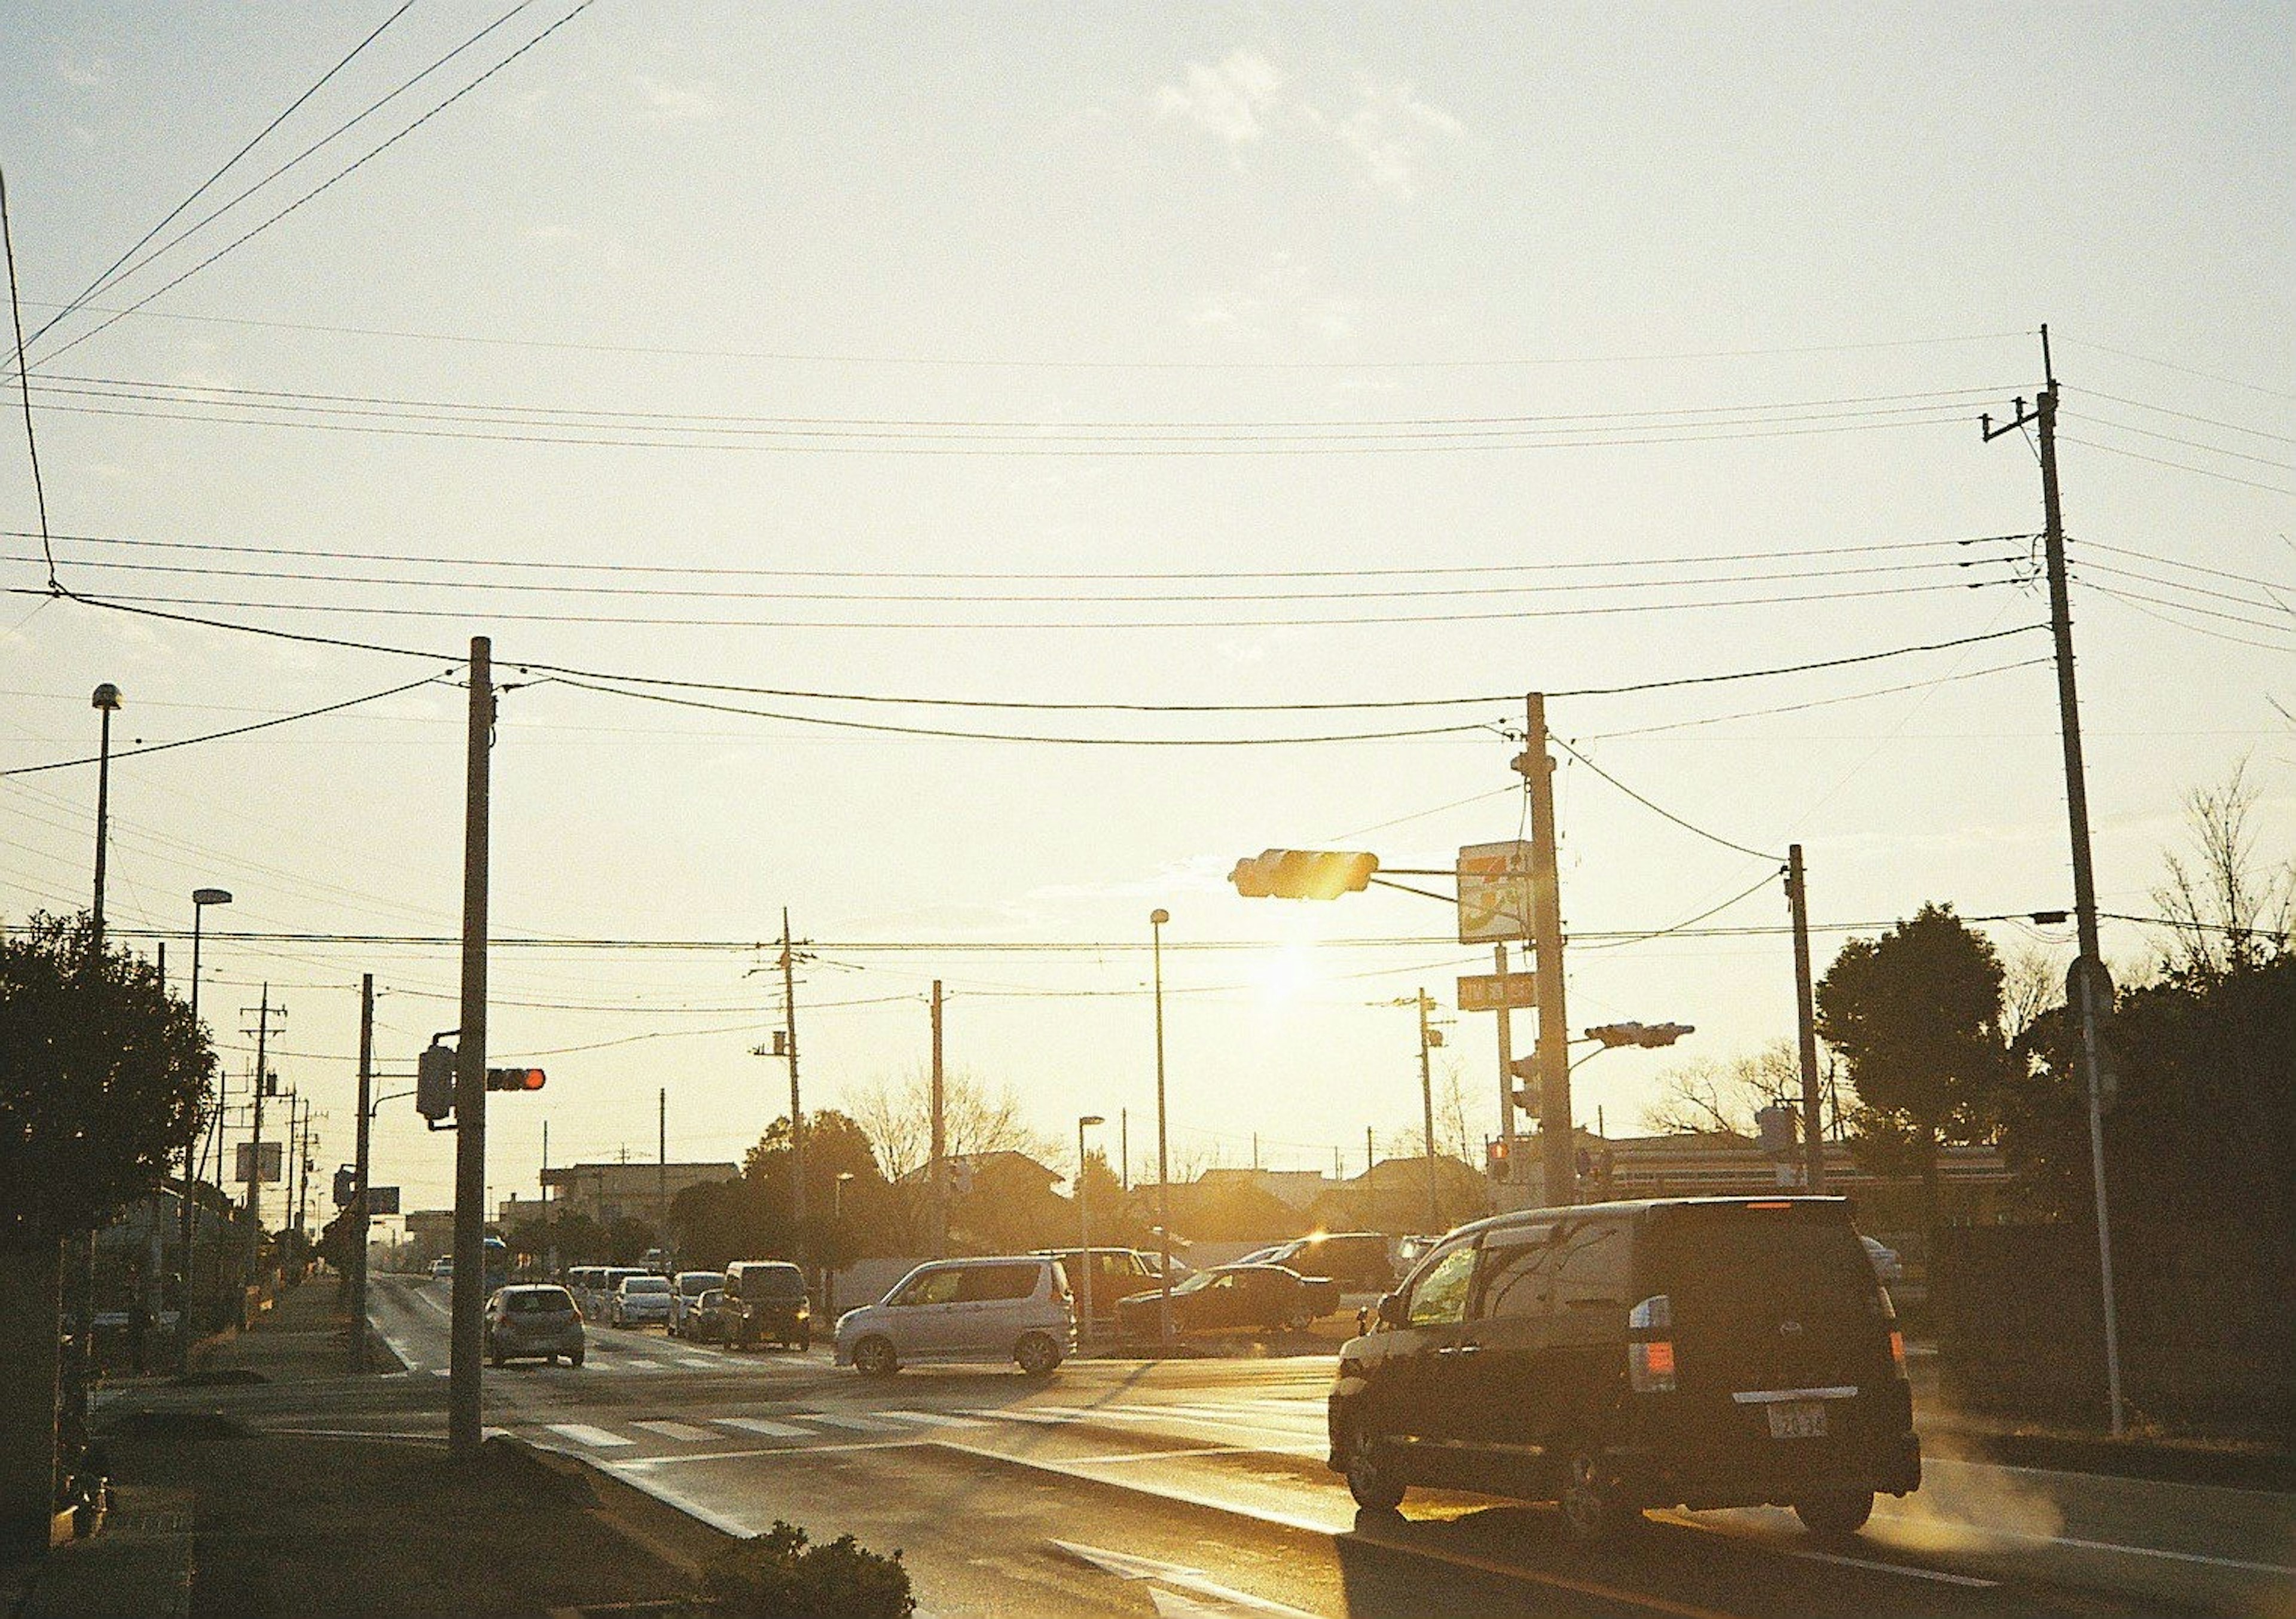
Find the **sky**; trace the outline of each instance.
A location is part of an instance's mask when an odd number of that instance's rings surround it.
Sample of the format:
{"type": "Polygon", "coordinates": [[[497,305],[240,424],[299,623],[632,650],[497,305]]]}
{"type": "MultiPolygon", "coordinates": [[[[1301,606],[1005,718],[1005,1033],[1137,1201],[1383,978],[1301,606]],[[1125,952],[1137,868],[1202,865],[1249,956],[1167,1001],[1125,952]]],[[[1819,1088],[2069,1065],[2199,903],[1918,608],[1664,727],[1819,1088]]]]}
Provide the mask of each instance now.
{"type": "MultiPolygon", "coordinates": [[[[1675,1052],[1610,1051],[1577,1072],[1578,1119],[1635,1133],[1673,1059],[1730,1059],[1794,1029],[1780,859],[1804,846],[1817,961],[1936,900],[1978,918],[2000,949],[2070,959],[2070,872],[2031,437],[1980,437],[2040,388],[2045,322],[2062,390],[2060,458],[2100,908],[2145,918],[2192,795],[2245,767],[2261,858],[2296,846],[2296,20],[2287,5],[1808,7],[1225,4],[796,7],[631,1],[108,6],[18,0],[0,62],[0,133],[40,483],[12,365],[0,507],[0,923],[89,903],[99,681],[118,684],[107,920],[185,982],[193,887],[234,893],[205,920],[201,1002],[242,1100],[266,985],[280,1076],[314,1105],[321,1174],[349,1157],[360,974],[375,975],[381,1094],[456,1013],[467,651],[488,635],[504,691],[493,753],[491,1058],[545,1067],[547,1087],[489,1109],[493,1198],[553,1163],[653,1157],[662,1092],[673,1159],[733,1159],[789,1106],[775,943],[791,919],[805,1106],[849,1108],[926,1062],[930,983],[945,984],[949,1064],[1015,1096],[1062,1165],[1085,1113],[1153,1171],[1152,909],[1160,908],[1173,1163],[1361,1169],[1365,1149],[1416,1151],[1419,989],[1432,993],[1471,1151],[1499,1124],[1493,1020],[1454,1011],[1456,977],[1491,967],[1438,900],[1383,888],[1324,904],[1240,898],[1227,871],[1263,847],[1362,848],[1409,870],[1523,834],[1522,693],[1549,694],[1572,1028],[1625,1018],[1696,1026],[1675,1052]],[[138,756],[132,750],[340,706],[335,712],[138,756]]],[[[453,1152],[397,1099],[377,1115],[374,1179],[420,1208],[448,1201],[453,1152]]],[[[2127,977],[2159,953],[2157,930],[2108,920],[2104,951],[2127,977]]]]}

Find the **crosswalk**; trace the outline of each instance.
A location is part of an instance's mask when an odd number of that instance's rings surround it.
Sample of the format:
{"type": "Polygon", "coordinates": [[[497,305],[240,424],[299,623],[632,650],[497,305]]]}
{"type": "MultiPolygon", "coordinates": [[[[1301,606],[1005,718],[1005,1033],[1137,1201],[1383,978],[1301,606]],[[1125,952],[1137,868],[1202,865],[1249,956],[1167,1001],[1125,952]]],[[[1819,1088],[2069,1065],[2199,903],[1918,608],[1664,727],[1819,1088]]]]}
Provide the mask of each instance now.
{"type": "Polygon", "coordinates": [[[1054,1428],[1108,1424],[1139,1430],[1158,1427],[1182,1431],[1175,1437],[1198,1437],[1208,1428],[1248,1448],[1308,1451],[1320,1444],[1324,1419],[1321,1402],[1283,1399],[1217,1403],[1114,1405],[1034,1404],[937,1410],[853,1406],[776,1410],[770,1416],[750,1413],[537,1423],[534,1430],[586,1452],[668,1454],[740,1442],[761,1449],[928,1443],[958,1430],[1020,1426],[1054,1428]]]}

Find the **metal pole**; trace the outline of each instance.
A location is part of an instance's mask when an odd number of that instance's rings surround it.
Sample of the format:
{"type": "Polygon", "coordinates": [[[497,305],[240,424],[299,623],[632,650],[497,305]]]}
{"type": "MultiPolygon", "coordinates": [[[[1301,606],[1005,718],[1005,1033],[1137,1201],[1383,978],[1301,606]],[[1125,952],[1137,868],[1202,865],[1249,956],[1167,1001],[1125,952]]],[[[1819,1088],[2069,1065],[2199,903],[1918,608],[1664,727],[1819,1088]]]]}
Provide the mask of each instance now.
{"type": "Polygon", "coordinates": [[[1079,1315],[1078,1348],[1080,1353],[1088,1344],[1094,1323],[1092,1292],[1094,1263],[1090,1239],[1086,1173],[1086,1131],[1087,1124],[1101,1122],[1095,1116],[1079,1117],[1078,1130],[1078,1172],[1076,1186],[1079,1223],[1079,1244],[1080,1247],[1078,1291],[1081,1304],[1079,1315]]]}
{"type": "Polygon", "coordinates": [[[1172,1343],[1171,1256],[1166,1067],[1160,952],[1160,929],[1169,920],[1168,912],[1158,907],[1151,915],[1152,959],[1158,1144],[1158,1225],[1160,1257],[1159,1326],[1160,1345],[1168,1346],[1172,1343]]]}
{"type": "Polygon", "coordinates": [[[94,703],[101,713],[98,788],[90,944],[91,956],[100,960],[103,947],[107,862],[109,756],[112,713],[120,706],[117,689],[107,684],[96,687],[94,703]]]}
{"type": "MultiPolygon", "coordinates": [[[[1516,1131],[1513,1097],[1513,1050],[1510,1008],[1503,993],[1496,1014],[1496,1026],[1501,1139],[1503,1145],[1504,1184],[1512,1187],[1516,1178],[1516,1131]]],[[[1503,941],[1494,944],[1495,970],[1504,980],[1507,972],[1508,948],[1503,941]]]]}
{"type": "Polygon", "coordinates": [[[1128,1131],[1128,1108],[1119,1108],[1119,1150],[1121,1161],[1119,1175],[1121,1190],[1128,1195],[1130,1190],[1128,1131]]]}
{"type": "MultiPolygon", "coordinates": [[[[243,1288],[259,1288],[261,1153],[263,1105],[269,1084],[266,1063],[268,1015],[267,982],[264,985],[258,1016],[247,1209],[249,1230],[243,1288]]],[[[252,1319],[243,1290],[240,1319],[242,1328],[252,1319]]]]}
{"type": "Polygon", "coordinates": [[[1433,1002],[1423,986],[1416,993],[1419,1041],[1419,1062],[1423,1091],[1423,1128],[1429,1225],[1431,1234],[1444,1229],[1440,1213],[1437,1169],[1430,1053],[1429,1015],[1433,1002]]]}
{"type": "Polygon", "coordinates": [[[1538,1025],[1536,1051],[1540,1079],[1543,1200],[1547,1206],[1562,1206],[1577,1202],[1557,859],[1552,774],[1543,693],[1526,696],[1527,746],[1522,758],[1529,788],[1532,830],[1532,943],[1538,1025]]]}
{"type": "Polygon", "coordinates": [[[657,1205],[658,1214],[657,1241],[666,1256],[670,1253],[668,1237],[669,1207],[667,1182],[667,1086],[659,1090],[657,1205]]]}
{"type": "Polygon", "coordinates": [[[362,975],[357,1083],[357,1116],[355,1141],[354,1196],[349,1213],[348,1231],[351,1240],[349,1280],[350,1364],[354,1373],[368,1370],[367,1320],[368,1251],[371,1225],[369,1196],[374,993],[373,974],[362,975]]]}
{"type": "Polygon", "coordinates": [[[1813,985],[1802,845],[1790,845],[1786,884],[1792,928],[1805,1157],[1805,1189],[1813,1195],[1823,1192],[1825,1182],[1820,1102],[1821,1097],[1813,1007],[1813,985]]]}
{"type": "Polygon", "coordinates": [[[936,1258],[947,1256],[948,1194],[945,1108],[942,982],[937,979],[931,985],[931,1034],[929,1177],[932,1214],[932,1253],[936,1258]]]}
{"type": "MultiPolygon", "coordinates": [[[[187,1355],[193,1325],[192,1290],[193,1271],[193,1255],[196,1232],[195,1192],[201,1133],[196,1116],[186,1142],[183,1183],[178,1212],[179,1270],[178,1310],[176,1363],[179,1373],[188,1370],[187,1355]]],[[[198,1010],[200,986],[201,924],[204,907],[195,896],[191,985],[189,1007],[195,1034],[199,1027],[198,1010]]]]}
{"type": "Polygon", "coordinates": [[[455,1068],[456,1171],[448,1418],[449,1451],[459,1458],[475,1457],[482,1443],[481,1360],[485,1290],[486,1087],[490,814],[490,749],[496,715],[489,638],[475,635],[471,642],[466,756],[466,804],[460,1025],[455,1068]]]}
{"type": "Polygon", "coordinates": [[[803,1257],[804,1242],[802,1230],[806,1217],[803,1127],[800,1092],[799,1055],[793,977],[793,951],[788,908],[784,907],[783,945],[781,958],[785,1002],[785,1027],[790,1086],[791,1199],[792,1239],[803,1257]]]}

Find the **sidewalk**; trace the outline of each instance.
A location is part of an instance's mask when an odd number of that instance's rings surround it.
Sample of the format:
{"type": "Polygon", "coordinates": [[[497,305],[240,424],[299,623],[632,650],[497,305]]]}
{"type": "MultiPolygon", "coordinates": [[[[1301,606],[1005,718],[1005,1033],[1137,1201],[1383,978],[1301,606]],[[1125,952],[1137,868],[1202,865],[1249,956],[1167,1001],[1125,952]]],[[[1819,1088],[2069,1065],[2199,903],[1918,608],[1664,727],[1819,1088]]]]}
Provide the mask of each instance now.
{"type": "MultiPolygon", "coordinates": [[[[165,1380],[142,1379],[113,1392],[97,1422],[115,1479],[116,1506],[98,1534],[53,1551],[17,1592],[0,1581],[0,1613],[21,1619],[80,1619],[122,1615],[206,1615],[471,1614],[541,1615],[675,1600],[694,1591],[698,1565],[723,1539],[638,1497],[594,1485],[582,1470],[503,1438],[461,1461],[430,1441],[255,1432],[229,1415],[227,1386],[204,1411],[138,1410],[138,1392],[165,1380]]],[[[345,1378],[344,1321],[332,1280],[291,1290],[250,1329],[199,1345],[194,1375],[201,1380],[310,1384],[345,1378]]]]}

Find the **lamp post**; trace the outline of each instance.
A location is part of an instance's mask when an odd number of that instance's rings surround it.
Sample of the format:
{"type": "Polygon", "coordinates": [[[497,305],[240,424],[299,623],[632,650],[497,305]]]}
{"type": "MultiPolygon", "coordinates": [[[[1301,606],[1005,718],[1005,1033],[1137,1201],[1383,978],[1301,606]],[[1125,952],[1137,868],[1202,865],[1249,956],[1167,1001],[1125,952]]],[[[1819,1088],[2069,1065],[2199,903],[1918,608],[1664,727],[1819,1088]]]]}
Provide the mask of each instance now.
{"type": "Polygon", "coordinates": [[[1078,1170],[1076,1184],[1081,1255],[1080,1308],[1078,1347],[1080,1353],[1089,1340],[1093,1324],[1092,1281],[1094,1264],[1090,1237],[1086,1173],[1086,1129],[1105,1124],[1103,1116],[1081,1116],[1078,1122],[1078,1170]]]}
{"type": "MultiPolygon", "coordinates": [[[[832,1182],[832,1258],[840,1263],[844,1260],[844,1236],[841,1221],[841,1197],[845,1185],[856,1178],[854,1171],[837,1172],[832,1182]]],[[[833,1326],[836,1315],[835,1288],[837,1265],[826,1268],[824,1279],[824,1311],[833,1326]]]]}
{"type": "Polygon", "coordinates": [[[92,956],[101,958],[103,944],[108,830],[108,784],[111,715],[123,706],[119,688],[110,683],[98,683],[92,694],[92,707],[102,714],[90,947],[92,956]]]}
{"type": "Polygon", "coordinates": [[[1170,920],[1168,912],[1160,907],[1151,912],[1153,988],[1159,1182],[1158,1187],[1158,1228],[1160,1246],[1160,1345],[1168,1348],[1172,1340],[1168,1133],[1166,1069],[1160,948],[1160,929],[1170,920]]]}
{"type": "MultiPolygon", "coordinates": [[[[183,1191],[179,1209],[179,1240],[181,1251],[181,1283],[178,1305],[177,1358],[179,1370],[187,1370],[188,1345],[192,1324],[193,1250],[197,1231],[195,1194],[200,1131],[195,1121],[186,1143],[183,1191]]],[[[194,1027],[198,1027],[203,912],[208,906],[233,904],[233,894],[217,887],[203,887],[193,890],[194,924],[190,998],[189,1004],[194,1027]]],[[[218,1092],[216,1104],[218,1118],[222,1109],[222,1067],[217,1066],[218,1092]]]]}

